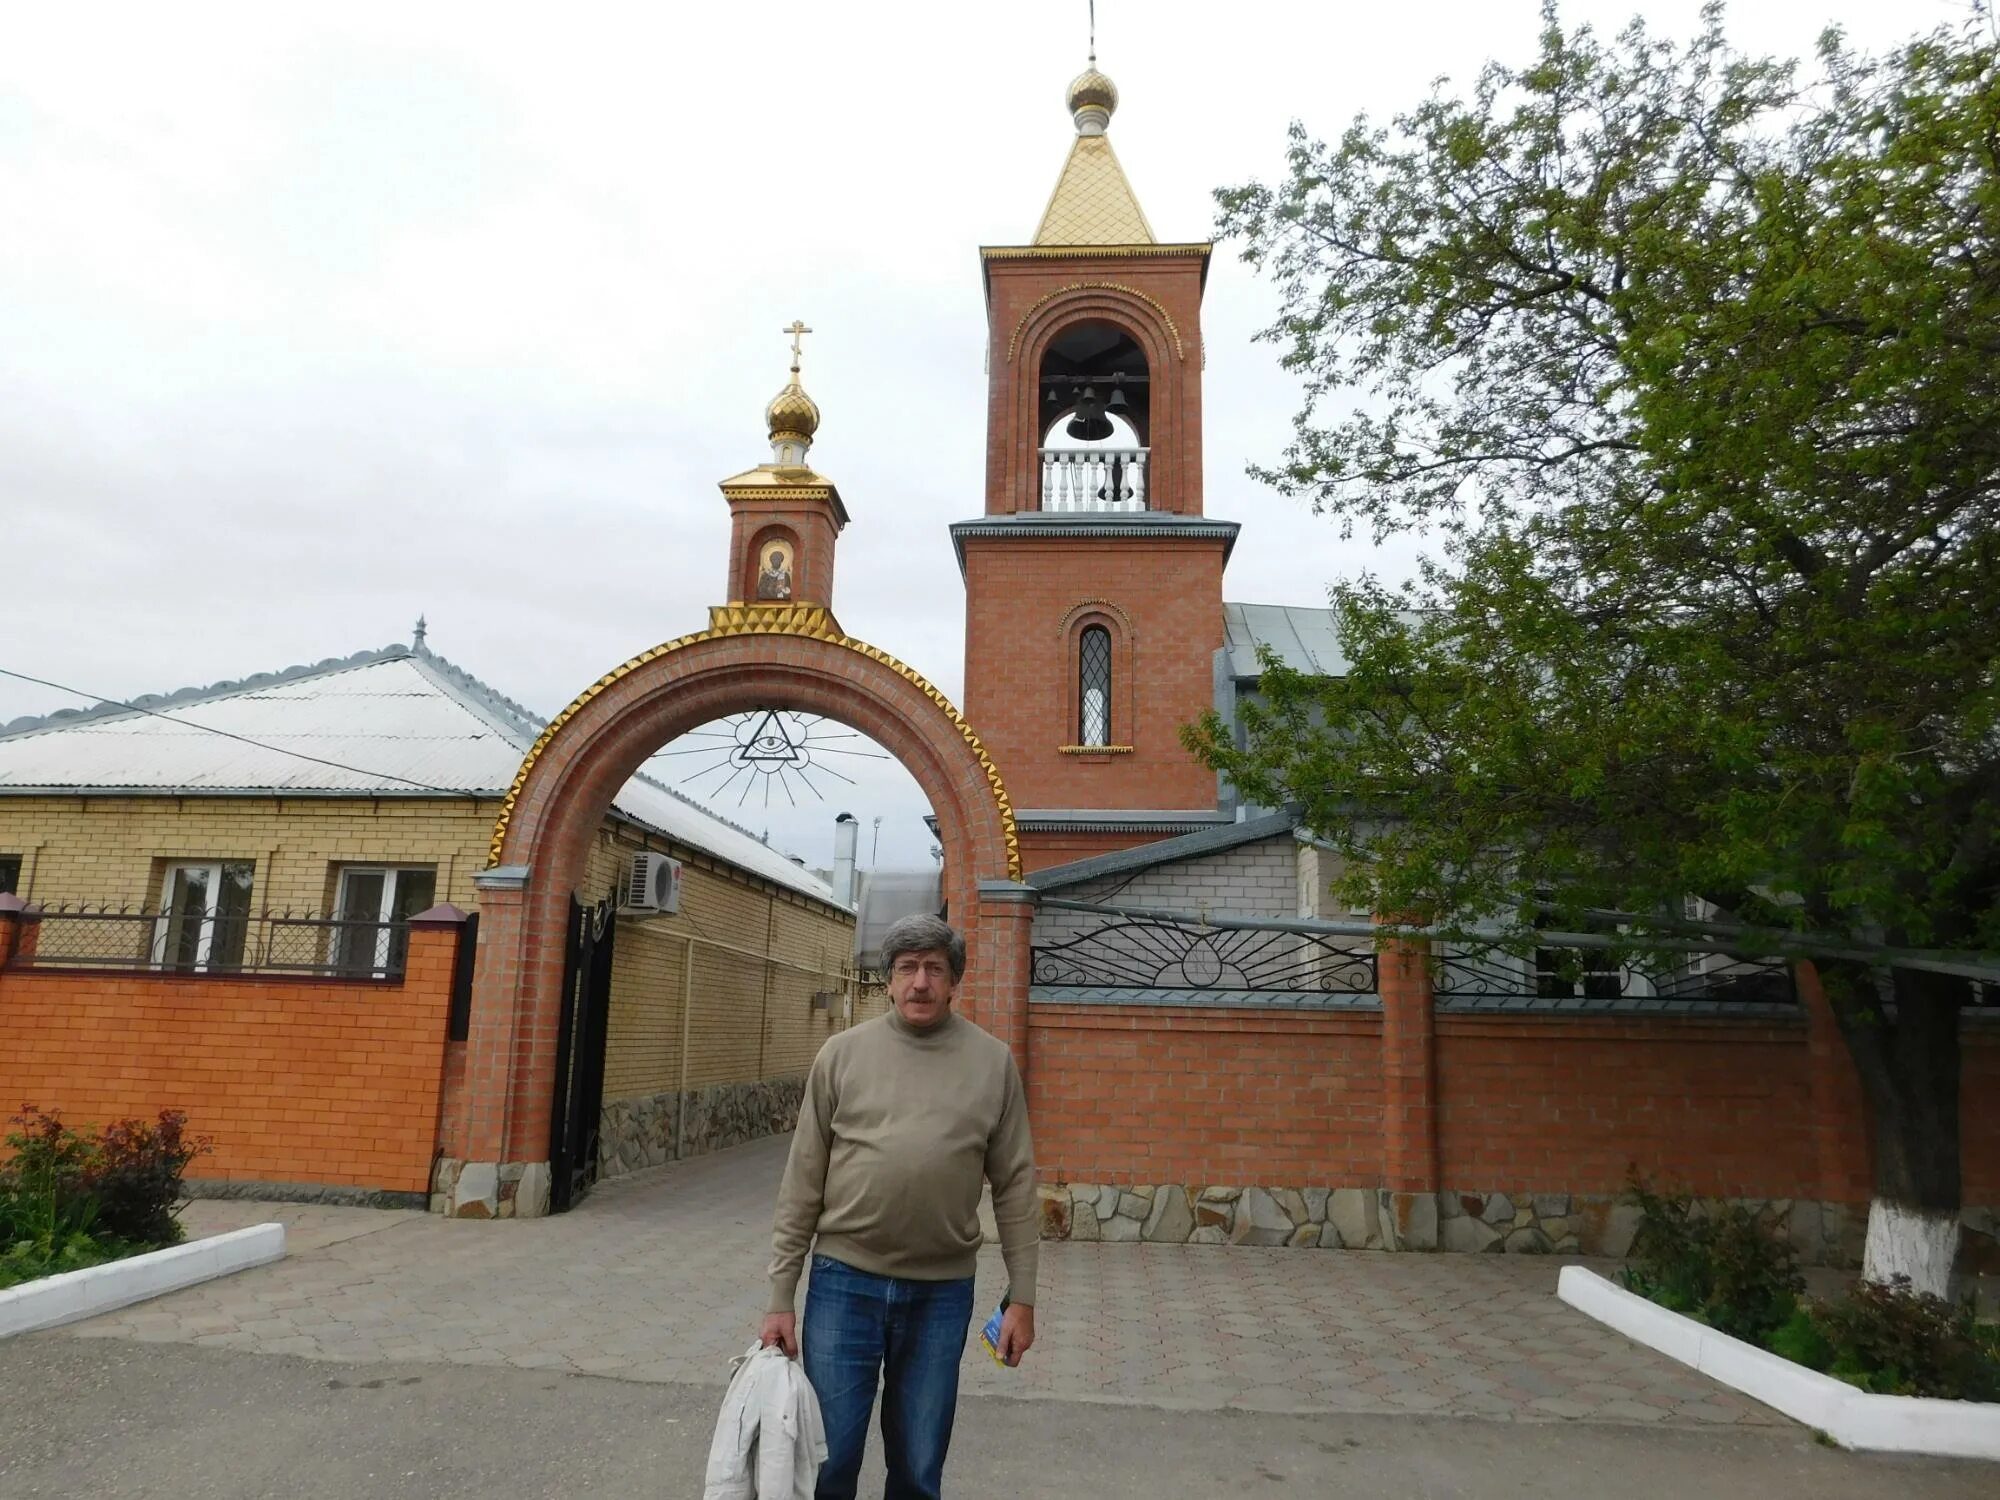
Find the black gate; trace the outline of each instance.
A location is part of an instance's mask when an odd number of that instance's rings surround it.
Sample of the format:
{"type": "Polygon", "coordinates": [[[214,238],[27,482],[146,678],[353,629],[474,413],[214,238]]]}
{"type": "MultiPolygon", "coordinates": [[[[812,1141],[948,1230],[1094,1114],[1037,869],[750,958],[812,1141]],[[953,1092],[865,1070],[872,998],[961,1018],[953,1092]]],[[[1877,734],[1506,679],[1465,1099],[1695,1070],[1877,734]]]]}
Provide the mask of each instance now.
{"type": "Polygon", "coordinates": [[[611,898],[587,908],[572,896],[557,1047],[550,1145],[550,1212],[564,1212],[580,1200],[596,1177],[615,927],[615,907],[611,898]]]}

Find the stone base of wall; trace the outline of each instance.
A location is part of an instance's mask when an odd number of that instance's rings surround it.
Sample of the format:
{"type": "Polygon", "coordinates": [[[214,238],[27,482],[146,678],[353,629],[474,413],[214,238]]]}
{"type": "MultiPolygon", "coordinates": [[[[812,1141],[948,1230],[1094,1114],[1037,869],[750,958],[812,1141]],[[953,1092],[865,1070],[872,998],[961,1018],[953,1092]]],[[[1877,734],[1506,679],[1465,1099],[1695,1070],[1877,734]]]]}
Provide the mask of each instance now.
{"type": "Polygon", "coordinates": [[[385,1209],[425,1209],[429,1200],[425,1193],[323,1183],[220,1179],[183,1179],[182,1188],[186,1196],[193,1199],[242,1200],[314,1204],[385,1209]]]}
{"type": "MultiPolygon", "coordinates": [[[[1611,1195],[1450,1191],[1414,1194],[1371,1188],[1284,1188],[1168,1185],[1110,1186],[1072,1183],[1042,1187],[1043,1237],[1078,1241],[1216,1244],[1480,1253],[1564,1253],[1624,1257],[1640,1222],[1638,1209],[1611,1195]]],[[[1806,1200],[1738,1200],[1749,1203],[1776,1232],[1790,1239],[1804,1265],[1859,1266],[1868,1208],[1806,1200]]],[[[1966,1209],[1961,1267],[1978,1271],[2000,1253],[1995,1209],[1966,1209]]]]}
{"type": "Polygon", "coordinates": [[[549,1212],[551,1178],[549,1162],[482,1162],[440,1157],[434,1162],[431,1191],[428,1201],[430,1211],[452,1217],[482,1219],[542,1217],[549,1212]]]}
{"type": "Polygon", "coordinates": [[[685,1118],[685,1141],[678,1139],[682,1116],[679,1090],[608,1102],[603,1106],[599,1140],[599,1177],[604,1179],[741,1144],[795,1128],[804,1089],[804,1076],[711,1086],[688,1091],[685,1118]]]}

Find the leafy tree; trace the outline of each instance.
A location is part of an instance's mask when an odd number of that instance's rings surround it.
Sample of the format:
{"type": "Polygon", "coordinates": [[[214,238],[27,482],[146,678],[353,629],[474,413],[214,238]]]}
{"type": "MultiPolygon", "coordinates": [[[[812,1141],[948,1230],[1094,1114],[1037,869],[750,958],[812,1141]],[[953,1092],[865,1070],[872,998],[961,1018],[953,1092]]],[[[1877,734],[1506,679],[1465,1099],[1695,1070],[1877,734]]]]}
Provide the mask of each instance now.
{"type": "Polygon", "coordinates": [[[1341,679],[1306,678],[1271,663],[1238,739],[1216,718],[1186,730],[1187,743],[1259,801],[1292,801],[1349,855],[1351,895],[1448,922],[1508,912],[1522,935],[1553,902],[1561,926],[1602,908],[1650,914],[1661,931],[1695,894],[1743,923],[1790,932],[1811,949],[1873,1110],[1877,1180],[1868,1267],[1939,1291],[1958,1241],[1960,976],[1912,966],[1920,950],[2000,950],[2000,71],[1985,13],[1873,59],[1824,34],[1815,75],[1732,51],[1716,5],[1691,43],[1565,29],[1550,5],[1532,63],[1486,68],[1468,99],[1440,89],[1384,128],[1360,118],[1331,146],[1293,125],[1285,181],[1219,190],[1220,229],[1282,288],[1282,316],[1266,332],[1308,390],[1284,463],[1259,475],[1354,529],[1423,531],[1442,549],[1409,586],[1350,577],[1333,594],[1353,668],[1341,679]]]}

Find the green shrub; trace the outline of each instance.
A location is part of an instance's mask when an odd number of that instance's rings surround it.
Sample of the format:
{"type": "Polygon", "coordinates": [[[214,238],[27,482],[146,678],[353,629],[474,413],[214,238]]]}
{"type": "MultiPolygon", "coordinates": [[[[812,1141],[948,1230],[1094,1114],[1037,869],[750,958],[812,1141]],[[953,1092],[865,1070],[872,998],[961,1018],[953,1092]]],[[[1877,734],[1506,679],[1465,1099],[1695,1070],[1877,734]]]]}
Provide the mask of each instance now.
{"type": "Polygon", "coordinates": [[[1724,1204],[1699,1212],[1687,1191],[1653,1190],[1633,1171],[1628,1178],[1628,1199],[1640,1209],[1642,1216],[1622,1279],[1629,1289],[1736,1337],[1760,1343],[1792,1318],[1805,1285],[1793,1250],[1740,1205],[1724,1204]]]}
{"type": "Polygon", "coordinates": [[[153,1125],[127,1118],[104,1127],[82,1186],[97,1202],[96,1224],[101,1233],[151,1246],[178,1244],[185,1235],[176,1216],[182,1201],[182,1180],[186,1167],[198,1156],[213,1149],[209,1138],[187,1136],[185,1112],[163,1109],[153,1125]]]}
{"type": "Polygon", "coordinates": [[[3,1138],[11,1154],[0,1166],[0,1287],[180,1242],[184,1235],[175,1216],[181,1201],[183,1172],[193,1159],[213,1148],[208,1137],[188,1137],[184,1113],[164,1110],[152,1125],[132,1119],[115,1121],[94,1138],[64,1124],[58,1115],[27,1103],[11,1123],[16,1127],[3,1138]]]}
{"type": "Polygon", "coordinates": [[[50,1246],[72,1234],[87,1232],[96,1214],[95,1200],[83,1187],[95,1157],[94,1143],[62,1122],[58,1116],[26,1103],[11,1122],[16,1128],[3,1137],[11,1155],[0,1171],[0,1241],[10,1245],[29,1240],[50,1246]]]}
{"type": "Polygon", "coordinates": [[[1768,1336],[1765,1345],[1770,1351],[1805,1367],[1824,1372],[1833,1361],[1833,1345],[1821,1325],[1815,1306],[1806,1302],[1795,1308],[1791,1316],[1768,1336]]]}
{"type": "Polygon", "coordinates": [[[1886,1286],[1863,1282],[1832,1303],[1802,1302],[1804,1282],[1792,1250],[1742,1206],[1726,1204],[1702,1213],[1684,1191],[1655,1191],[1632,1172],[1627,1193],[1643,1214],[1622,1279],[1629,1290],[1811,1369],[1822,1371],[1874,1393],[2000,1402],[2000,1325],[1978,1322],[1972,1297],[1957,1305],[1912,1290],[1906,1277],[1886,1286]]]}
{"type": "Polygon", "coordinates": [[[1864,1389],[1880,1393],[1981,1401],[2000,1401],[2000,1326],[1978,1323],[1973,1296],[1958,1305],[1912,1289],[1906,1277],[1898,1277],[1889,1285],[1862,1283],[1836,1301],[1815,1306],[1811,1315],[1827,1346],[1827,1360],[1817,1367],[1864,1389]]]}

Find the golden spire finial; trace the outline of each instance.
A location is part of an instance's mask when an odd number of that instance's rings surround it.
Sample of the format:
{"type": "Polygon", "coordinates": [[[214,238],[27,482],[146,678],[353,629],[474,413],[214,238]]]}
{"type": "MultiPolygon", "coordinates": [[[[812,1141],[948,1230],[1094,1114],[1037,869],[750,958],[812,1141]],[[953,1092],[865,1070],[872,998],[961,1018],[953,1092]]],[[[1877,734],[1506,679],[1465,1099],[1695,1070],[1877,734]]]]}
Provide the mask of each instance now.
{"type": "Polygon", "coordinates": [[[787,385],[767,406],[766,420],[775,463],[794,467],[803,463],[820,421],[820,414],[816,405],[803,390],[799,379],[803,336],[814,331],[796,318],[791,325],[780,331],[791,335],[790,379],[787,385]]]}
{"type": "Polygon", "coordinates": [[[1080,135],[1095,136],[1103,134],[1118,103],[1118,95],[1114,83],[1097,68],[1095,48],[1095,6],[1091,0],[1089,11],[1089,42],[1087,69],[1070,82],[1065,101],[1080,135]]]}

